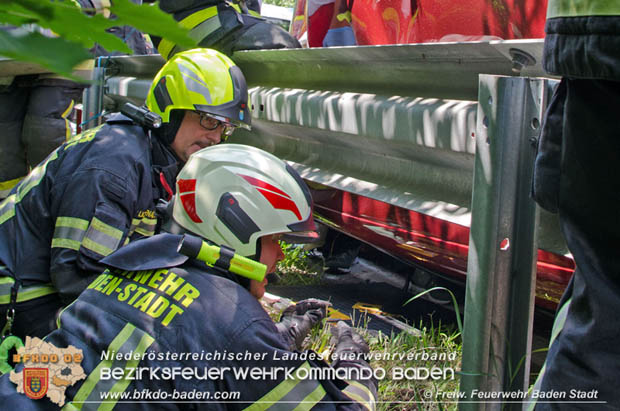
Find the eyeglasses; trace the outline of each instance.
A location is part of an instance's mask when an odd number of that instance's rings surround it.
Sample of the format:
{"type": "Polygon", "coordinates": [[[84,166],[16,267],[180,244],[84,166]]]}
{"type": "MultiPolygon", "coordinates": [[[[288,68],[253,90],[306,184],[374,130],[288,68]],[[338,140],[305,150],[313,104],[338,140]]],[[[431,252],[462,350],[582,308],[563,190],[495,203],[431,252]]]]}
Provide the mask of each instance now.
{"type": "Polygon", "coordinates": [[[203,112],[196,112],[200,117],[200,125],[205,129],[211,131],[217,129],[220,125],[223,127],[222,130],[221,140],[224,141],[233,133],[236,127],[235,125],[227,122],[222,121],[218,119],[213,116],[203,112]]]}

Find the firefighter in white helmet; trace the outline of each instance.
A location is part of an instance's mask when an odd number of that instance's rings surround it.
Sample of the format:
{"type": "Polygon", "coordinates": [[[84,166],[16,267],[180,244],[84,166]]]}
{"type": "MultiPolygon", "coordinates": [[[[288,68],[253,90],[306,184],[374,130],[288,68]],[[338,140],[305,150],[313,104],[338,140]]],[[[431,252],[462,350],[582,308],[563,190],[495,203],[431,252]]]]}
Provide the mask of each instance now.
{"type": "MultiPolygon", "coordinates": [[[[376,385],[370,366],[361,356],[369,351],[366,343],[346,325],[336,326],[337,343],[331,366],[313,352],[295,352],[312,326],[324,318],[327,303],[316,300],[305,300],[285,312],[279,325],[274,323],[257,300],[265,291],[265,276],[283,256],[278,242],[282,239],[298,243],[316,238],[310,191],[294,169],[267,152],[248,146],[228,144],[203,149],[192,155],[177,177],[177,193],[169,206],[159,209],[171,217],[164,227],[164,233],[129,244],[102,260],[108,268],[59,318],[60,328],[46,338],[46,342],[65,347],[70,344],[83,351],[83,368],[88,377],[67,390],[67,404],[102,398],[102,392],[118,386],[123,392],[162,391],[171,392],[207,391],[212,399],[220,392],[239,392],[233,402],[190,404],[197,407],[224,409],[264,409],[285,406],[290,410],[301,404],[306,409],[374,409],[376,385]],[[141,360],[132,367],[154,370],[178,367],[197,373],[170,380],[157,375],[120,384],[101,377],[100,368],[108,366],[101,353],[118,345],[122,337],[122,352],[131,352],[141,360]],[[257,370],[261,378],[239,377],[234,370],[257,370]],[[201,378],[207,369],[217,370],[208,378],[201,378]]],[[[0,381],[0,392],[5,404],[17,407],[32,400],[18,393],[6,374],[0,381]]],[[[115,409],[150,409],[159,405],[146,402],[124,403],[120,400],[115,409]]],[[[188,404],[166,404],[169,409],[187,408],[188,404]]]]}

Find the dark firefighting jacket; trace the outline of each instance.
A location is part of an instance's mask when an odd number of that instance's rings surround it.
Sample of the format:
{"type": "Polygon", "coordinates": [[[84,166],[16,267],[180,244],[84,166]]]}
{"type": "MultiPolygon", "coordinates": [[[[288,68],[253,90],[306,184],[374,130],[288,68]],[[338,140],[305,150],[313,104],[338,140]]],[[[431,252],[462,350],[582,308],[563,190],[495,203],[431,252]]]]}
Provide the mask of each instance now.
{"type": "MultiPolygon", "coordinates": [[[[292,410],[304,400],[305,409],[323,410],[340,409],[346,410],[374,409],[374,397],[362,382],[310,378],[309,369],[329,370],[329,366],[320,359],[302,357],[300,353],[291,352],[270,318],[259,302],[228,273],[217,273],[203,263],[188,258],[176,252],[181,236],[169,234],[161,234],[134,242],[102,260],[108,267],[60,316],[58,329],[44,339],[58,347],[73,346],[82,351],[83,359],[81,365],[87,377],[66,390],[68,409],[82,401],[100,401],[105,398],[117,409],[141,410],[146,409],[237,409],[264,410],[277,403],[292,410]],[[178,403],[192,394],[200,393],[202,403],[178,403]],[[126,393],[125,401],[110,397],[108,393],[126,393]],[[174,371],[185,369],[185,378],[174,371]],[[229,402],[215,401],[228,395],[229,402]],[[163,399],[177,403],[161,403],[163,399]]],[[[0,378],[0,397],[5,407],[54,406],[48,399],[33,401],[17,391],[8,374],[0,378]]],[[[370,369],[362,360],[358,365],[370,369]]]]}
{"type": "MultiPolygon", "coordinates": [[[[152,54],[149,50],[149,45],[145,39],[141,32],[130,26],[114,26],[105,30],[119,38],[137,55],[152,54]]],[[[116,18],[114,15],[109,13],[110,3],[108,0],[74,0],[87,15],[102,15],[112,20],[116,18]]],[[[121,55],[121,53],[115,52],[110,53],[97,43],[90,51],[94,56],[121,55]]],[[[133,3],[140,5],[144,2],[141,0],[129,0],[133,3]]]]}
{"type": "Polygon", "coordinates": [[[577,3],[558,0],[549,0],[543,61],[544,68],[548,73],[571,78],[578,78],[620,81],[620,66],[618,62],[618,50],[620,50],[620,3],[616,0],[583,0],[577,3]]]}
{"type": "Polygon", "coordinates": [[[533,395],[529,409],[550,410],[587,409],[620,409],[617,387],[620,381],[618,329],[613,319],[617,313],[620,296],[619,267],[617,256],[617,235],[620,222],[616,214],[600,213],[618,202],[618,184],[610,179],[616,169],[619,150],[617,117],[620,100],[620,3],[616,0],[593,0],[571,1],[549,0],[543,63],[545,71],[563,77],[548,105],[539,141],[535,168],[533,193],[539,205],[550,211],[559,213],[562,230],[577,267],[559,305],[545,364],[531,392],[543,395],[533,395]],[[599,401],[597,405],[589,405],[586,401],[599,401]]]}
{"type": "MultiPolygon", "coordinates": [[[[295,48],[301,48],[299,41],[282,28],[261,18],[258,12],[260,8],[258,1],[231,2],[222,0],[189,0],[181,2],[174,0],[164,0],[159,2],[159,6],[164,11],[173,15],[182,27],[189,29],[191,37],[197,40],[200,47],[212,48],[230,56],[236,51],[244,50],[295,48]]],[[[176,53],[184,49],[168,39],[161,39],[152,35],[152,40],[162,57],[168,60],[176,53]]]]}
{"type": "Polygon", "coordinates": [[[561,183],[561,172],[563,128],[568,126],[564,118],[564,110],[568,96],[567,90],[569,81],[587,79],[620,82],[620,2],[613,0],[583,0],[577,4],[560,0],[549,0],[543,54],[543,67],[547,73],[563,77],[561,84],[556,89],[547,110],[538,147],[533,186],[533,196],[540,206],[551,212],[558,212],[559,190],[561,183]]]}
{"type": "Polygon", "coordinates": [[[65,303],[72,301],[102,269],[98,261],[123,245],[136,238],[153,235],[156,227],[155,205],[158,199],[166,196],[161,183],[161,172],[171,187],[176,173],[176,161],[173,155],[154,138],[150,138],[144,130],[122,115],[117,115],[101,126],[87,131],[56,149],[23,180],[0,205],[0,304],[7,304],[13,280],[20,281],[19,302],[58,292],[65,303]]]}

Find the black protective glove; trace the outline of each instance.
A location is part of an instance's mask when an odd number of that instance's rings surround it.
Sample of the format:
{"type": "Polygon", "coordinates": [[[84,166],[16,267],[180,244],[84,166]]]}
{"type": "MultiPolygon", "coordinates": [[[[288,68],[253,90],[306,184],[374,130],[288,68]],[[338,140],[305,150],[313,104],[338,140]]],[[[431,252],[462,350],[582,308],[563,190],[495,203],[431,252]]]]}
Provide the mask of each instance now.
{"type": "Polygon", "coordinates": [[[324,319],[327,314],[327,308],[332,304],[326,301],[315,299],[307,299],[298,302],[294,305],[288,307],[281,313],[280,322],[276,323],[276,327],[280,334],[289,345],[291,350],[299,350],[305,338],[313,327],[324,319]]]}
{"type": "Polygon", "coordinates": [[[336,327],[332,327],[331,331],[333,336],[336,340],[336,346],[333,355],[335,359],[332,365],[336,367],[342,362],[355,362],[360,359],[363,359],[365,354],[369,353],[369,347],[364,338],[352,329],[349,325],[342,321],[338,321],[336,327]]]}
{"type": "MultiPolygon", "coordinates": [[[[339,321],[337,325],[331,328],[332,335],[336,341],[336,346],[332,357],[336,357],[332,363],[332,367],[337,368],[356,368],[362,371],[366,370],[367,375],[372,375],[372,369],[364,357],[369,353],[369,347],[365,340],[345,322],[339,321]]],[[[346,392],[354,392],[359,389],[350,385],[342,391],[350,398],[354,399],[355,403],[359,404],[359,409],[375,409],[374,405],[377,398],[378,380],[373,376],[369,378],[353,379],[359,384],[363,385],[368,391],[361,400],[353,397],[346,392]]],[[[352,380],[346,382],[352,385],[352,380]]]]}

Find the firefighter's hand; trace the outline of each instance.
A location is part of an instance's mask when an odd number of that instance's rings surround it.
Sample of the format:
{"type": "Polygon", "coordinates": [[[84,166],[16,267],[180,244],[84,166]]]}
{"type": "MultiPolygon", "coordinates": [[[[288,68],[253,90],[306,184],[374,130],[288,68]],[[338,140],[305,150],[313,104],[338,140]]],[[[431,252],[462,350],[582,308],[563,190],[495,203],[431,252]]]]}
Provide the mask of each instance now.
{"type": "Polygon", "coordinates": [[[369,353],[369,347],[363,337],[353,330],[349,325],[342,321],[339,321],[336,327],[332,327],[331,332],[336,341],[336,346],[334,351],[334,355],[337,363],[344,361],[352,361],[359,358],[363,358],[363,354],[369,353]]]}
{"type": "Polygon", "coordinates": [[[291,350],[301,349],[302,344],[305,338],[313,327],[324,319],[327,314],[327,308],[331,305],[329,302],[316,299],[306,299],[286,308],[281,315],[280,322],[276,323],[276,327],[285,340],[289,345],[291,350]]]}

